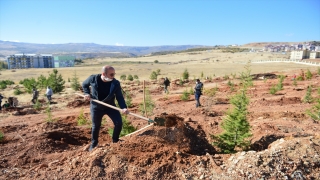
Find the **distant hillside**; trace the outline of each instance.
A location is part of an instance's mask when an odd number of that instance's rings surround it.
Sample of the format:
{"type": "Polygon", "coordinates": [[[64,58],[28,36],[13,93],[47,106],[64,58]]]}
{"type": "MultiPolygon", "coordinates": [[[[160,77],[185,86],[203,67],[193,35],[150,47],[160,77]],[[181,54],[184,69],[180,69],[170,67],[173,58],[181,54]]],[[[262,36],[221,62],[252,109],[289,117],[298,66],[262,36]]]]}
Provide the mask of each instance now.
{"type": "Polygon", "coordinates": [[[267,45],[287,45],[300,44],[309,43],[314,44],[316,45],[318,41],[305,41],[303,42],[258,42],[250,43],[242,45],[242,47],[258,48],[262,48],[266,46],[267,45]]]}
{"type": "Polygon", "coordinates": [[[120,46],[102,45],[91,43],[79,43],[57,44],[41,44],[27,43],[17,42],[1,41],[0,39],[0,58],[3,57],[14,54],[21,53],[49,54],[55,54],[74,55],[78,58],[83,58],[106,57],[131,57],[144,55],[154,53],[152,52],[171,51],[179,51],[188,49],[193,48],[206,47],[199,45],[190,45],[168,46],[148,46],[144,47],[132,46],[120,46]]]}

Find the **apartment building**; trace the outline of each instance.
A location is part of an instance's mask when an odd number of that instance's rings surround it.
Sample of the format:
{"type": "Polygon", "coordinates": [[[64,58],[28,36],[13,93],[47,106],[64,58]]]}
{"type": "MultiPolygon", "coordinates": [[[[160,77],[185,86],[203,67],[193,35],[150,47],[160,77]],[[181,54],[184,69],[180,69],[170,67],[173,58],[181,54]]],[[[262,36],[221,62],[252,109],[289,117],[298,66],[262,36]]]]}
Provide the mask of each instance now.
{"type": "Polygon", "coordinates": [[[37,68],[45,68],[66,67],[73,67],[74,65],[74,61],[75,57],[71,56],[56,56],[56,57],[51,54],[15,54],[7,57],[8,69],[16,69],[37,68]]]}
{"type": "Polygon", "coordinates": [[[306,50],[295,50],[297,51],[292,51],[290,57],[290,59],[301,59],[299,60],[304,59],[308,59],[310,56],[310,51],[306,50]]]}
{"type": "Polygon", "coordinates": [[[7,57],[8,69],[16,69],[35,68],[52,68],[53,66],[53,56],[50,54],[38,54],[40,55],[34,54],[15,54],[7,57]]]}
{"type": "Polygon", "coordinates": [[[313,59],[320,58],[320,52],[312,51],[310,53],[309,59],[313,59]]]}

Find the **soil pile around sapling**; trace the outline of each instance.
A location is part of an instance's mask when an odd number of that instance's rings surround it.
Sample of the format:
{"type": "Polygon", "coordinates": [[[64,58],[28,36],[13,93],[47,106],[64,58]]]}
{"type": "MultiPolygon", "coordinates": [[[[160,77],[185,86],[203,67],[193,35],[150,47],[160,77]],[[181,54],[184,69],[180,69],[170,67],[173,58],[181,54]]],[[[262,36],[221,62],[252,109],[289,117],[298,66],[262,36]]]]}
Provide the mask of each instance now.
{"type": "Polygon", "coordinates": [[[159,118],[163,120],[164,120],[164,125],[167,127],[182,127],[184,124],[184,119],[174,114],[169,114],[169,115],[165,113],[162,113],[159,118]]]}
{"type": "MultiPolygon", "coordinates": [[[[10,178],[35,179],[44,179],[48,177],[61,179],[86,178],[139,179],[179,179],[180,174],[175,173],[184,171],[188,172],[191,168],[197,168],[196,164],[201,161],[196,157],[208,153],[213,154],[215,151],[206,139],[204,131],[198,126],[193,127],[195,124],[184,123],[183,118],[172,114],[160,116],[166,118],[168,122],[173,122],[170,127],[160,126],[154,126],[141,133],[126,137],[119,143],[109,143],[99,146],[91,152],[87,151],[88,146],[85,144],[89,142],[88,137],[81,135],[89,132],[83,132],[78,128],[69,126],[72,124],[56,124],[50,123],[40,124],[34,128],[41,132],[33,139],[33,143],[28,146],[24,146],[11,151],[15,156],[19,156],[21,160],[16,164],[12,161],[7,160],[8,156],[5,156],[1,167],[4,171],[0,174],[0,177],[10,178]],[[20,167],[16,169],[6,169],[13,166],[20,167]],[[68,153],[62,153],[68,150],[68,153]],[[65,155],[57,155],[61,153],[65,155]]],[[[7,132],[13,128],[6,127],[7,132]]],[[[26,130],[28,127],[20,127],[26,130]]]]}

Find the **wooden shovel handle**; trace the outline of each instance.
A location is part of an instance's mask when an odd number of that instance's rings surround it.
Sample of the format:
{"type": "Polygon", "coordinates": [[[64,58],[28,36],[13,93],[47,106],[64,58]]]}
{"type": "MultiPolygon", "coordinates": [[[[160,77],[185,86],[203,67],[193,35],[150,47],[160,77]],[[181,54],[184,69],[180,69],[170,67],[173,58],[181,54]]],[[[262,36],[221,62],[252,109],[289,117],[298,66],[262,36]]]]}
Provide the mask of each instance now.
{"type": "MultiPolygon", "coordinates": [[[[95,99],[90,99],[95,102],[103,105],[113,109],[117,110],[121,112],[123,110],[119,108],[106,103],[100,101],[95,99]]],[[[149,121],[149,119],[145,117],[141,116],[140,115],[129,112],[129,114],[142,119],[149,121]]],[[[84,95],[78,93],[74,93],[79,96],[84,97],[84,95]]]]}

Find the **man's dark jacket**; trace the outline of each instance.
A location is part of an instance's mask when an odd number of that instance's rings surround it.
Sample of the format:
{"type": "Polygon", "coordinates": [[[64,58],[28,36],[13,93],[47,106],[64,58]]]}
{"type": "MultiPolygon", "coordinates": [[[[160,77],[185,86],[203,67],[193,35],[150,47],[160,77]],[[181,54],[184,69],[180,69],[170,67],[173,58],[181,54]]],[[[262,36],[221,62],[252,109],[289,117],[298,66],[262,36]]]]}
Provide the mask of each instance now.
{"type": "MultiPolygon", "coordinates": [[[[104,100],[100,100],[108,104],[115,106],[115,98],[116,98],[121,109],[126,108],[127,108],[121,89],[120,83],[118,80],[114,79],[111,81],[111,85],[109,94],[104,100]]],[[[94,99],[99,100],[98,97],[98,78],[101,78],[101,74],[96,74],[98,75],[92,75],[83,82],[82,85],[83,89],[85,94],[87,94],[91,95],[91,98],[94,99]],[[90,89],[90,85],[91,87],[91,92],[90,89]]],[[[91,105],[94,107],[102,108],[106,108],[106,106],[104,106],[93,101],[91,101],[91,105]]]]}
{"type": "Polygon", "coordinates": [[[170,84],[170,81],[167,79],[164,80],[164,85],[167,86],[171,85],[170,84]]]}
{"type": "Polygon", "coordinates": [[[197,83],[194,89],[195,89],[195,94],[198,95],[202,95],[202,89],[203,85],[200,81],[199,83],[197,83]]]}

